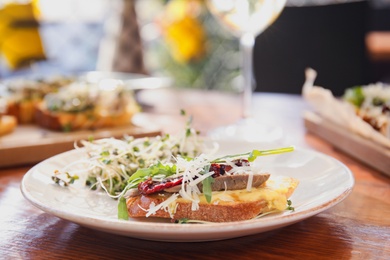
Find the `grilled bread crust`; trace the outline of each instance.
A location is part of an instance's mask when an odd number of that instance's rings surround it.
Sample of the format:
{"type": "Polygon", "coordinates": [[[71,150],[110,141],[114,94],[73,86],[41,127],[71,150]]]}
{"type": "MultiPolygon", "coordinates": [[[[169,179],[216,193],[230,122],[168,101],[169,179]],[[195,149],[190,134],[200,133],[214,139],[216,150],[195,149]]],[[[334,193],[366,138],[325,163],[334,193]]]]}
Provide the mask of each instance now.
{"type": "Polygon", "coordinates": [[[36,104],[40,101],[32,100],[26,100],[22,102],[12,102],[10,101],[7,106],[6,112],[5,114],[12,116],[13,116],[17,119],[17,123],[20,124],[30,124],[34,122],[34,118],[35,108],[36,104]]]}
{"type": "MultiPolygon", "coordinates": [[[[260,199],[256,201],[244,201],[240,200],[234,201],[224,201],[223,203],[213,204],[199,202],[199,210],[191,210],[191,202],[179,197],[176,201],[176,210],[173,216],[174,219],[180,219],[185,218],[193,220],[198,220],[214,222],[224,222],[241,221],[251,219],[262,213],[274,210],[272,207],[270,202],[265,199],[260,199]]],[[[127,205],[129,216],[134,218],[139,217],[146,217],[146,213],[145,209],[149,209],[151,205],[157,205],[168,199],[171,194],[163,193],[164,194],[146,195],[141,195],[134,197],[130,197],[127,201],[127,205]]],[[[288,198],[292,195],[298,184],[298,180],[291,178],[288,179],[289,184],[287,188],[280,191],[280,194],[286,196],[286,203],[288,198]]],[[[167,218],[171,218],[170,213],[160,208],[152,217],[167,218]]],[[[212,194],[218,193],[217,191],[212,194]]]]}

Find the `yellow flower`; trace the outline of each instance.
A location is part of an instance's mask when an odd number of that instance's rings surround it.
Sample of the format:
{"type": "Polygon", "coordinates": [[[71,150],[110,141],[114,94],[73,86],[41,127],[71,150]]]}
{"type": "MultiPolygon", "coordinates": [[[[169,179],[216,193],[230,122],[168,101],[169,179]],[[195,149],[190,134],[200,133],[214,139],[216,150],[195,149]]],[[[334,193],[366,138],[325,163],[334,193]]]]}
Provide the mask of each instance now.
{"type": "Polygon", "coordinates": [[[162,21],[164,37],[170,51],[173,57],[177,62],[186,63],[190,61],[201,59],[205,54],[206,38],[204,29],[202,24],[199,20],[199,11],[202,6],[202,1],[198,1],[172,0],[167,6],[165,14],[162,21]]]}

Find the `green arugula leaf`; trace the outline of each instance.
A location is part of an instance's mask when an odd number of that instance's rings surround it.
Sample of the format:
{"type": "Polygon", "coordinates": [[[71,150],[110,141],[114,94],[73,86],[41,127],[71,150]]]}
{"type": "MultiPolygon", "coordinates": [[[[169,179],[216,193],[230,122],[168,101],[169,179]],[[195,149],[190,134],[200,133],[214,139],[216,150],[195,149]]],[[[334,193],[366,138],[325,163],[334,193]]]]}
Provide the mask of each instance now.
{"type": "Polygon", "coordinates": [[[208,177],[202,181],[203,186],[203,190],[202,191],[205,196],[207,202],[210,203],[212,198],[212,183],[214,182],[214,178],[211,176],[208,177]]]}
{"type": "Polygon", "coordinates": [[[122,196],[119,200],[118,205],[118,219],[127,220],[128,220],[128,212],[126,203],[126,199],[123,197],[122,196]]]}
{"type": "Polygon", "coordinates": [[[130,188],[137,186],[137,185],[148,177],[152,177],[158,175],[163,175],[167,177],[176,173],[176,165],[172,165],[172,166],[168,165],[164,165],[160,162],[156,163],[158,164],[152,166],[148,168],[143,168],[139,169],[129,178],[128,182],[130,185],[131,183],[130,188]]]}

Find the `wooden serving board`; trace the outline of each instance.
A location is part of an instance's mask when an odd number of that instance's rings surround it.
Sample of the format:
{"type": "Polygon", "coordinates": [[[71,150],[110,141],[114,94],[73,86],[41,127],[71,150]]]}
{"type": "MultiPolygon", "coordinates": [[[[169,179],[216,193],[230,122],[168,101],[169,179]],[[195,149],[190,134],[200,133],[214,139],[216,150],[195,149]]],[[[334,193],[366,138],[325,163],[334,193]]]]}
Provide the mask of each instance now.
{"type": "Polygon", "coordinates": [[[304,121],[306,129],[311,133],[320,137],[330,143],[335,147],[352,157],[377,170],[389,176],[390,176],[390,149],[383,146],[361,136],[350,132],[350,131],[312,112],[306,112],[304,116],[304,121]]]}
{"type": "Polygon", "coordinates": [[[6,167],[25,164],[33,164],[60,153],[73,149],[75,141],[84,140],[91,138],[97,139],[109,137],[121,138],[125,135],[129,135],[135,137],[154,136],[161,134],[161,132],[157,127],[150,124],[141,125],[129,124],[128,126],[124,126],[112,128],[107,128],[96,130],[85,130],[66,133],[47,130],[34,125],[18,126],[13,133],[2,137],[0,137],[0,167],[6,167]]]}

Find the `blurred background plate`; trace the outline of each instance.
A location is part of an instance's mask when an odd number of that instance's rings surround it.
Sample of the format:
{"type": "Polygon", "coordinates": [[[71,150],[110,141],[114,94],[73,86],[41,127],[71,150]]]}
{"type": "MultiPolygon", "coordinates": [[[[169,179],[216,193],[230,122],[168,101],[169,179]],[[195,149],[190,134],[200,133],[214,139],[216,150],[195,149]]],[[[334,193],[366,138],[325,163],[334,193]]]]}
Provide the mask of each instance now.
{"type": "Polygon", "coordinates": [[[101,80],[108,79],[114,79],[123,81],[126,86],[133,90],[151,89],[155,89],[169,87],[173,86],[173,79],[166,77],[149,76],[144,74],[130,73],[119,72],[103,71],[85,71],[87,72],[73,73],[33,73],[24,75],[20,75],[9,77],[6,79],[2,80],[2,84],[6,85],[14,81],[25,80],[36,80],[49,79],[59,77],[75,77],[76,80],[84,80],[90,82],[97,83],[101,80]]]}
{"type": "Polygon", "coordinates": [[[94,71],[87,72],[79,73],[78,77],[83,80],[91,82],[98,82],[105,79],[114,79],[123,81],[126,86],[133,90],[152,89],[171,87],[173,84],[173,80],[168,77],[160,77],[148,76],[143,74],[131,73],[116,72],[94,71]]]}

